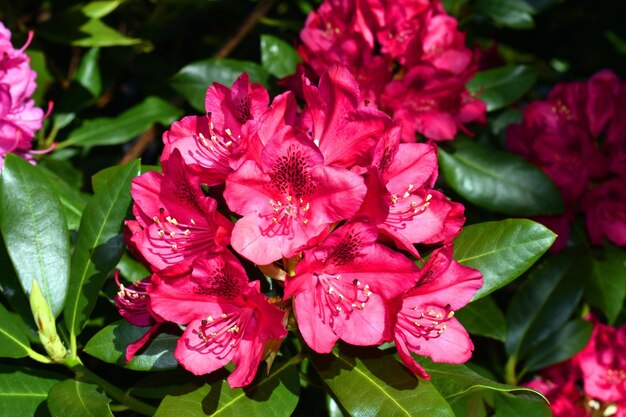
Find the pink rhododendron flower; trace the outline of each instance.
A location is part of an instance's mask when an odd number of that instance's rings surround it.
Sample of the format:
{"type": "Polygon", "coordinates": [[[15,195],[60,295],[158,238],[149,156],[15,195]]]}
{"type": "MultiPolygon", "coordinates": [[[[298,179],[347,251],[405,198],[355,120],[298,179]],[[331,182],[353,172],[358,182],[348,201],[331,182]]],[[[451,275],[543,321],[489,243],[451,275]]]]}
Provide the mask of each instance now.
{"type": "Polygon", "coordinates": [[[199,256],[206,256],[221,252],[227,244],[232,223],[216,211],[217,204],[214,199],[204,196],[199,184],[199,177],[194,171],[186,169],[180,154],[177,149],[164,167],[164,173],[148,172],[132,180],[131,192],[135,201],[133,211],[137,220],[129,220],[126,224],[131,233],[130,243],[156,271],[172,267],[181,268],[189,268],[194,259],[199,256]]]}
{"type": "Polygon", "coordinates": [[[232,361],[236,367],[227,380],[233,388],[245,386],[252,382],[264,352],[265,346],[270,340],[282,339],[287,333],[283,323],[285,312],[270,304],[264,295],[259,292],[259,281],[248,282],[244,269],[233,255],[227,252],[213,258],[197,259],[192,273],[179,278],[165,279],[155,276],[152,285],[148,289],[151,299],[151,308],[158,315],[166,320],[187,326],[174,353],[181,365],[196,375],[206,374],[215,371],[232,361]]]}
{"type": "Polygon", "coordinates": [[[23,50],[29,45],[33,33],[29,34],[29,39],[21,49],[15,49],[11,43],[11,33],[0,21],[0,54],[2,58],[0,62],[0,170],[4,163],[4,156],[9,152],[17,154],[32,162],[32,157],[29,153],[32,146],[32,139],[36,131],[41,128],[44,115],[43,110],[34,106],[34,101],[31,97],[36,87],[35,81],[36,73],[29,66],[30,59],[23,50]]]}
{"type": "Polygon", "coordinates": [[[376,345],[389,338],[391,327],[388,304],[416,282],[418,269],[411,260],[403,255],[375,242],[377,237],[376,227],[365,223],[348,223],[334,231],[326,240],[315,248],[304,252],[304,260],[297,265],[294,277],[286,278],[285,297],[293,296],[295,313],[300,331],[304,339],[313,350],[322,353],[330,352],[336,341],[340,339],[355,345],[376,345]]]}
{"type": "Polygon", "coordinates": [[[446,14],[440,1],[408,0],[326,0],[309,16],[300,36],[302,42],[297,49],[306,66],[301,72],[321,76],[335,64],[345,66],[353,73],[365,99],[379,106],[402,122],[405,141],[414,141],[416,132],[432,140],[452,140],[459,128],[465,130],[464,123],[476,121],[485,122],[486,104],[469,94],[464,85],[475,74],[477,67],[472,51],[465,46],[465,35],[457,29],[457,20],[446,14]]]}
{"type": "Polygon", "coordinates": [[[543,371],[541,376],[532,380],[524,385],[543,393],[550,403],[550,407],[555,417],[587,417],[588,415],[583,405],[583,396],[576,384],[577,381],[580,377],[580,371],[576,365],[571,361],[551,366],[543,371]]]}
{"type": "Polygon", "coordinates": [[[553,249],[557,250],[565,247],[571,224],[579,211],[585,215],[590,241],[594,244],[602,244],[605,238],[618,245],[626,245],[626,206],[623,202],[626,197],[626,164],[626,125],[624,121],[626,98],[626,85],[610,70],[602,70],[586,81],[557,84],[546,100],[532,103],[526,107],[522,123],[510,126],[507,131],[507,141],[510,150],[521,155],[544,171],[560,190],[565,206],[562,216],[537,218],[560,235],[553,249]]]}
{"type": "Polygon", "coordinates": [[[291,258],[311,240],[323,234],[331,224],[349,218],[356,212],[364,197],[366,190],[362,177],[343,168],[325,166],[323,156],[313,142],[297,129],[286,129],[271,140],[263,150],[261,164],[249,160],[228,178],[224,195],[231,210],[244,216],[234,226],[231,244],[235,250],[256,264],[265,265],[282,258],[291,258]]]}
{"type": "Polygon", "coordinates": [[[412,288],[402,295],[401,306],[396,319],[394,330],[394,338],[400,358],[411,370],[421,377],[430,378],[423,368],[411,356],[411,352],[432,358],[435,362],[456,363],[464,363],[471,357],[473,345],[465,329],[454,316],[454,312],[467,304],[483,283],[482,275],[479,271],[462,265],[452,259],[452,245],[447,245],[434,251],[426,264],[420,272],[417,282],[412,288]]]}

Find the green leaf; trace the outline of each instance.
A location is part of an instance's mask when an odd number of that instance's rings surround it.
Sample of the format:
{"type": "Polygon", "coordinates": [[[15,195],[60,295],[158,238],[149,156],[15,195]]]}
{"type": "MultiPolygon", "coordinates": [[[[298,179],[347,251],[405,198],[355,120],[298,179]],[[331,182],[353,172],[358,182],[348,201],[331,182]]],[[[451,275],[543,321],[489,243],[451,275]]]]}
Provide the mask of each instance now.
{"type": "Polygon", "coordinates": [[[487,104],[487,111],[493,111],[499,109],[516,102],[533,87],[537,79],[537,74],[532,68],[522,65],[510,65],[502,67],[478,72],[467,84],[468,90],[476,95],[487,104]]]}
{"type": "Polygon", "coordinates": [[[128,363],[124,360],[127,346],[141,338],[150,328],[133,326],[125,320],[120,320],[101,330],[89,340],[84,350],[88,354],[105,362],[139,371],[164,371],[178,368],[178,363],[173,354],[179,336],[165,333],[160,333],[128,363]]]}
{"type": "Polygon", "coordinates": [[[348,349],[336,349],[330,355],[312,355],[312,363],[338,402],[354,417],[371,416],[375,409],[377,416],[413,417],[422,415],[432,417],[455,417],[448,404],[433,385],[428,381],[418,378],[396,360],[393,355],[374,349],[350,349],[357,354],[348,353],[348,349]]]}
{"type": "Polygon", "coordinates": [[[195,109],[203,113],[205,112],[205,98],[207,89],[214,81],[230,87],[237,78],[245,71],[249,74],[251,82],[257,82],[267,86],[269,76],[268,72],[262,67],[254,62],[229,59],[214,59],[213,58],[191,63],[180,70],[170,81],[172,88],[184,96],[195,109]]]}
{"type": "Polygon", "coordinates": [[[70,230],[77,230],[80,224],[81,217],[88,200],[88,196],[68,184],[56,174],[46,168],[42,167],[41,171],[48,179],[52,188],[58,197],[62,207],[63,212],[70,230]]]}
{"type": "Polygon", "coordinates": [[[259,370],[253,383],[243,389],[231,389],[225,380],[221,379],[211,384],[200,385],[192,384],[185,385],[175,392],[165,397],[156,412],[155,417],[197,417],[210,415],[216,417],[246,416],[281,417],[290,417],[299,399],[300,383],[297,370],[294,365],[289,362],[283,363],[276,361],[270,374],[266,376],[263,369],[259,370]]]}
{"type": "Polygon", "coordinates": [[[123,0],[103,0],[99,1],[93,1],[81,7],[82,12],[87,16],[91,18],[98,19],[106,16],[114,11],[118,7],[122,4],[123,0]]]}
{"type": "Polygon", "coordinates": [[[454,191],[475,205],[493,211],[515,216],[526,216],[562,213],[563,205],[559,191],[546,174],[520,157],[503,151],[488,148],[470,140],[456,140],[445,148],[439,147],[439,161],[442,174],[446,181],[454,191]]]}
{"type": "Polygon", "coordinates": [[[102,89],[102,81],[98,64],[100,48],[98,47],[93,47],[83,56],[75,76],[75,80],[89,91],[94,98],[100,96],[102,89]]]}
{"type": "Polygon", "coordinates": [[[586,260],[581,254],[573,250],[565,250],[558,254],[549,256],[530,273],[529,278],[511,300],[507,314],[508,335],[505,346],[508,353],[521,359],[528,354],[533,347],[547,338],[567,321],[581,299],[588,272],[586,260]]]}
{"type": "Polygon", "coordinates": [[[510,27],[516,29],[528,29],[534,27],[534,21],[532,16],[536,11],[526,0],[478,0],[473,7],[474,12],[482,13],[488,16],[498,25],[510,27]]]}
{"type": "Polygon", "coordinates": [[[501,383],[482,376],[475,372],[465,365],[457,364],[436,363],[426,357],[416,356],[417,360],[431,377],[431,382],[445,399],[449,400],[457,396],[464,395],[470,392],[481,390],[485,390],[503,393],[511,393],[547,403],[546,397],[536,391],[529,388],[510,385],[501,383]]]}
{"type": "Polygon", "coordinates": [[[97,145],[110,145],[123,143],[143,132],[156,123],[169,125],[179,117],[181,111],[167,102],[157,97],[148,97],[142,102],[114,118],[99,118],[85,121],[80,127],[72,131],[65,142],[61,142],[63,147],[68,146],[84,146],[89,147],[97,145]]]}
{"type": "Polygon", "coordinates": [[[7,154],[0,181],[0,226],[7,250],[24,291],[28,294],[32,286],[32,280],[36,279],[55,317],[62,311],[68,286],[70,246],[67,226],[58,198],[52,190],[50,182],[41,173],[41,169],[31,165],[23,159],[12,154],[7,154]]]}
{"type": "Polygon", "coordinates": [[[110,399],[106,396],[98,385],[81,382],[73,379],[68,379],[57,384],[50,389],[47,402],[51,417],[114,417],[109,406],[110,399]]]}
{"type": "Polygon", "coordinates": [[[0,265],[4,265],[0,281],[0,291],[11,308],[17,313],[28,328],[28,335],[38,342],[37,329],[33,319],[29,301],[22,288],[19,280],[10,261],[10,259],[3,241],[0,239],[0,265]]]}
{"type": "Polygon", "coordinates": [[[467,306],[456,312],[456,317],[463,325],[467,331],[471,334],[487,337],[504,342],[506,339],[506,321],[504,315],[490,296],[486,296],[467,305],[467,306]]]}
{"type": "Polygon", "coordinates": [[[541,343],[535,347],[525,362],[524,367],[525,372],[532,372],[566,360],[570,358],[582,350],[588,342],[591,336],[593,329],[593,324],[589,321],[580,319],[576,319],[565,324],[541,343]]]}
{"type": "Polygon", "coordinates": [[[64,311],[65,323],[71,334],[73,341],[80,332],[90,315],[105,279],[118,262],[124,250],[122,224],[131,201],[130,186],[131,179],[139,174],[140,165],[139,161],[134,161],[123,166],[117,167],[118,173],[108,184],[106,188],[92,197],[85,208],[82,217],[75,249],[72,258],[72,263],[68,301],[64,311]]]}
{"type": "Polygon", "coordinates": [[[472,393],[454,398],[449,402],[454,412],[456,417],[487,417],[488,415],[484,399],[482,393],[472,393]]]}
{"type": "Polygon", "coordinates": [[[282,78],[295,73],[297,64],[301,62],[301,58],[293,46],[279,38],[271,35],[261,35],[261,59],[262,65],[269,73],[277,78],[282,78]]]}
{"type": "Polygon", "coordinates": [[[127,37],[98,19],[89,19],[88,21],[79,27],[79,31],[83,33],[84,35],[71,41],[71,44],[75,46],[88,47],[94,47],[98,46],[103,47],[135,45],[141,43],[141,39],[127,37]]]}
{"type": "Polygon", "coordinates": [[[591,261],[591,275],[585,291],[585,298],[591,306],[595,307],[603,312],[610,324],[614,323],[624,305],[624,301],[626,297],[626,257],[622,249],[611,245],[605,245],[601,248],[594,248],[589,254],[591,261]]]}
{"type": "Polygon", "coordinates": [[[25,323],[17,316],[10,312],[0,303],[0,357],[11,358],[20,358],[28,356],[28,352],[30,349],[30,345],[28,335],[28,329],[25,323]]]}
{"type": "Polygon", "coordinates": [[[4,416],[19,417],[38,417],[47,415],[44,403],[48,395],[48,391],[56,384],[60,381],[66,378],[64,375],[41,370],[29,369],[22,366],[12,366],[0,364],[0,415],[4,416]]]}
{"type": "Polygon", "coordinates": [[[466,226],[455,241],[454,258],[462,264],[479,270],[483,274],[484,285],[475,295],[473,299],[477,300],[508,284],[523,273],[547,251],[556,238],[555,234],[541,224],[525,219],[507,219],[500,221],[488,222],[466,226]]]}
{"type": "Polygon", "coordinates": [[[145,266],[136,260],[129,254],[126,251],[115,268],[120,270],[120,276],[131,282],[140,280],[150,275],[152,275],[145,266]]]}
{"type": "Polygon", "coordinates": [[[547,403],[543,403],[526,399],[522,397],[517,397],[509,395],[496,395],[494,406],[496,412],[492,417],[550,417],[553,415],[547,403]]]}

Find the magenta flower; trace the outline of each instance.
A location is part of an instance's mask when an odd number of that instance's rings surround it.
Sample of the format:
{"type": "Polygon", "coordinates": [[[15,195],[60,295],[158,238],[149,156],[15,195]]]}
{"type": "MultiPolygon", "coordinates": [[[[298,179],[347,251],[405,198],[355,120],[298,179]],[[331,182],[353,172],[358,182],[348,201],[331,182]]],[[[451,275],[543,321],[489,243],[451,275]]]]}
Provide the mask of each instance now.
{"type": "Polygon", "coordinates": [[[616,328],[596,322],[592,336],[586,347],[576,357],[582,373],[585,393],[600,401],[619,402],[626,402],[626,326],[616,328]]]}
{"type": "Polygon", "coordinates": [[[259,281],[248,282],[243,268],[234,256],[227,251],[216,257],[199,259],[195,263],[191,274],[179,278],[165,279],[154,276],[152,285],[149,289],[152,310],[163,319],[187,326],[177,345],[174,355],[182,366],[196,375],[202,375],[215,371],[232,361],[236,368],[227,379],[232,388],[241,387],[252,383],[266,346],[269,341],[282,339],[287,333],[284,324],[285,312],[270,304],[264,295],[259,292],[259,281]]]}
{"type": "Polygon", "coordinates": [[[254,263],[262,265],[269,264],[279,259],[292,257],[312,240],[325,233],[332,224],[350,217],[356,212],[362,201],[366,191],[362,177],[343,168],[325,166],[323,156],[313,142],[299,130],[286,128],[263,148],[260,164],[251,160],[246,162],[227,179],[224,197],[230,209],[243,216],[235,225],[232,235],[231,247],[254,263]]]}
{"type": "Polygon", "coordinates": [[[32,162],[33,158],[29,153],[32,146],[32,140],[35,132],[41,128],[44,115],[42,110],[34,106],[34,101],[31,97],[36,87],[35,81],[36,73],[32,71],[29,64],[30,59],[23,50],[28,46],[33,33],[29,33],[29,40],[21,49],[14,49],[11,43],[11,33],[0,21],[0,54],[2,58],[0,62],[0,170],[2,169],[5,155],[10,152],[19,155],[32,162]]]}
{"type": "Polygon", "coordinates": [[[605,238],[620,246],[626,245],[626,207],[623,202],[626,195],[626,122],[626,85],[612,71],[602,70],[586,81],[558,84],[545,100],[532,103],[526,107],[522,123],[510,126],[507,131],[507,142],[510,150],[521,155],[546,173],[560,190],[565,206],[564,213],[560,216],[538,218],[547,225],[560,234],[554,248],[560,249],[566,246],[569,229],[579,211],[585,215],[590,242],[597,245],[602,244],[605,238]]]}
{"type": "Polygon", "coordinates": [[[389,338],[391,329],[388,304],[416,282],[418,269],[409,258],[382,245],[375,243],[378,234],[374,226],[359,222],[351,222],[337,229],[323,242],[315,248],[304,252],[304,258],[296,267],[295,276],[286,278],[285,297],[294,296],[294,310],[302,337],[313,350],[322,353],[330,352],[336,341],[340,339],[355,345],[376,345],[389,338]]]}
{"type": "Polygon", "coordinates": [[[397,315],[394,331],[394,338],[399,355],[405,365],[419,376],[425,378],[430,378],[423,368],[411,356],[411,352],[432,358],[435,362],[456,363],[466,362],[471,357],[473,345],[464,327],[454,316],[454,312],[467,304],[483,283],[482,276],[479,271],[462,265],[452,259],[452,245],[448,245],[434,251],[419,275],[416,285],[403,295],[401,307],[397,315]]]}
{"type": "Polygon", "coordinates": [[[523,385],[543,393],[550,403],[550,408],[555,417],[587,417],[588,415],[583,404],[583,397],[576,383],[580,378],[580,371],[572,360],[546,368],[540,376],[523,385]]]}
{"type": "Polygon", "coordinates": [[[232,223],[216,211],[217,205],[215,200],[204,195],[200,187],[197,173],[187,168],[178,150],[175,150],[164,167],[164,173],[148,172],[132,180],[131,192],[135,201],[133,211],[137,220],[127,221],[126,225],[132,234],[129,242],[155,270],[162,270],[166,268],[189,269],[195,257],[212,255],[221,252],[228,243],[232,223]]]}
{"type": "Polygon", "coordinates": [[[269,97],[264,87],[257,83],[250,84],[248,73],[243,73],[234,83],[231,89],[216,82],[207,89],[205,104],[207,116],[188,116],[173,124],[170,130],[164,133],[163,138],[165,144],[161,161],[166,162],[175,149],[179,150],[186,163],[199,171],[201,182],[210,186],[223,183],[229,173],[238,167],[240,160],[247,150],[250,137],[258,127],[256,123],[268,109],[269,97]]]}
{"type": "Polygon", "coordinates": [[[403,124],[403,133],[406,141],[415,141],[415,132],[433,140],[452,140],[459,129],[465,130],[464,123],[476,121],[485,122],[485,103],[470,95],[464,84],[472,78],[477,69],[473,52],[465,46],[465,35],[458,30],[457,20],[446,14],[441,1],[407,0],[326,0],[309,16],[300,36],[302,42],[297,49],[305,64],[299,72],[314,76],[320,76],[337,64],[349,68],[362,92],[361,97],[379,106],[403,124]]]}

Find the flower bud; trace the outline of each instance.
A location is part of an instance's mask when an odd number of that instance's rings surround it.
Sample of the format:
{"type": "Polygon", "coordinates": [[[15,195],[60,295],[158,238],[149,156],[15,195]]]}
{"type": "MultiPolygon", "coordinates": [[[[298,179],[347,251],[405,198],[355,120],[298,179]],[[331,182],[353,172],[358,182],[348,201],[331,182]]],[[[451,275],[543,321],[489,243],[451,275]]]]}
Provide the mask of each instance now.
{"type": "Polygon", "coordinates": [[[30,295],[30,304],[34,319],[37,326],[40,339],[46,351],[52,360],[56,362],[60,362],[64,360],[67,354],[67,350],[60,339],[57,333],[55,321],[50,308],[38,284],[37,280],[33,280],[30,295]]]}

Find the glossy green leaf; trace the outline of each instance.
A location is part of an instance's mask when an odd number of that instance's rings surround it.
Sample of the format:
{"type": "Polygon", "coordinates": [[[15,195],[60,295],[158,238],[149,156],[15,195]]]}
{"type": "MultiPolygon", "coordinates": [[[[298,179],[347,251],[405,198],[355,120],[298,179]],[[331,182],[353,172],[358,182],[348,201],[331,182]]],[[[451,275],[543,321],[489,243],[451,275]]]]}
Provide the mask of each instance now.
{"type": "Polygon", "coordinates": [[[184,67],[171,79],[170,83],[173,88],[187,99],[190,104],[198,111],[204,113],[205,111],[205,97],[207,88],[214,82],[220,83],[230,88],[234,81],[245,71],[249,74],[251,82],[257,82],[267,86],[269,75],[264,68],[254,62],[229,59],[214,59],[210,59],[194,62],[184,67]]]}
{"type": "Polygon", "coordinates": [[[533,15],[536,11],[526,0],[478,0],[473,6],[473,11],[485,14],[491,18],[497,25],[510,27],[517,29],[526,29],[534,27],[533,15]]]}
{"type": "Polygon", "coordinates": [[[589,272],[584,257],[572,250],[565,250],[558,254],[549,256],[532,271],[528,279],[511,300],[507,314],[508,335],[505,346],[508,353],[520,359],[527,355],[532,348],[548,337],[565,323],[576,308],[582,296],[586,278],[589,272]]]}
{"type": "Polygon", "coordinates": [[[576,319],[565,324],[534,348],[525,362],[524,369],[527,372],[532,372],[569,359],[584,348],[592,335],[593,325],[590,321],[580,319],[576,319]]]}
{"type": "Polygon", "coordinates": [[[88,200],[88,196],[68,184],[56,174],[44,167],[41,171],[48,179],[52,188],[58,197],[61,204],[64,215],[66,219],[68,228],[71,230],[77,230],[80,224],[81,217],[88,200]]]}
{"type": "Polygon", "coordinates": [[[428,358],[417,356],[416,358],[431,377],[431,382],[445,399],[449,400],[457,396],[464,395],[470,392],[484,390],[502,393],[511,393],[542,402],[547,402],[544,396],[537,392],[529,388],[510,385],[498,382],[485,377],[475,372],[465,365],[461,364],[456,364],[436,363],[428,358]]]}
{"type": "Polygon", "coordinates": [[[33,319],[29,301],[23,290],[20,282],[12,266],[10,259],[3,241],[0,238],[0,265],[4,266],[0,278],[0,291],[9,305],[19,316],[26,325],[28,329],[28,335],[38,342],[37,330],[33,319]]]}
{"type": "Polygon", "coordinates": [[[506,152],[489,148],[467,139],[458,139],[445,148],[441,147],[438,154],[441,172],[449,186],[460,195],[477,206],[497,212],[515,216],[526,216],[561,213],[564,207],[558,189],[545,173],[520,157],[506,152]]]}
{"type": "Polygon", "coordinates": [[[28,335],[28,329],[25,323],[17,316],[10,312],[0,303],[0,357],[11,358],[20,358],[28,356],[30,345],[28,335]]]}
{"type": "Polygon", "coordinates": [[[73,379],[68,379],[57,384],[50,389],[47,401],[48,408],[52,417],[114,417],[109,407],[110,400],[98,385],[81,382],[73,379]]]}
{"type": "Polygon", "coordinates": [[[522,274],[548,250],[556,238],[555,234],[541,224],[525,219],[507,219],[500,221],[488,222],[466,226],[455,241],[454,258],[462,264],[479,270],[483,274],[484,284],[472,299],[477,300],[506,285],[522,274]]]}
{"type": "Polygon", "coordinates": [[[176,369],[178,365],[173,353],[180,335],[159,333],[127,364],[125,360],[125,354],[127,346],[141,338],[150,328],[133,326],[125,320],[119,320],[101,330],[89,340],[84,349],[86,353],[103,361],[139,371],[162,371],[176,369]]]}
{"type": "Polygon", "coordinates": [[[42,417],[48,415],[45,402],[48,395],[48,391],[60,381],[66,378],[64,375],[41,370],[29,369],[22,366],[12,366],[0,364],[0,415],[14,417],[42,417]]]}
{"type": "Polygon", "coordinates": [[[467,83],[467,89],[487,104],[487,111],[493,111],[504,107],[517,101],[527,93],[533,86],[537,79],[537,74],[532,68],[522,65],[511,65],[479,72],[467,83]]]}
{"type": "Polygon", "coordinates": [[[503,313],[495,303],[491,297],[487,296],[467,305],[467,306],[456,312],[456,317],[470,334],[487,337],[504,342],[506,338],[506,320],[503,313]]]}
{"type": "Polygon", "coordinates": [[[72,40],[71,44],[75,46],[88,47],[94,47],[99,46],[103,47],[135,45],[141,43],[140,39],[128,37],[107,25],[99,19],[90,19],[79,27],[79,31],[85,34],[85,35],[72,40]]]}
{"type": "Polygon", "coordinates": [[[37,280],[54,315],[57,316],[63,308],[68,285],[70,248],[67,224],[58,198],[52,190],[49,182],[37,167],[31,165],[23,159],[12,154],[7,154],[0,181],[0,226],[6,247],[23,289],[26,293],[30,292],[33,279],[37,280]]]}
{"type": "Polygon", "coordinates": [[[553,415],[547,403],[545,403],[529,400],[525,398],[508,395],[496,395],[494,404],[495,412],[492,417],[550,417],[553,415]]]}
{"type": "Polygon", "coordinates": [[[101,93],[102,89],[102,82],[98,62],[100,54],[100,47],[94,47],[87,51],[82,58],[76,73],[75,80],[88,90],[94,97],[98,97],[101,93]]]}
{"type": "Polygon", "coordinates": [[[591,274],[585,290],[585,298],[589,304],[603,312],[610,324],[614,323],[623,307],[626,296],[626,257],[623,249],[610,245],[604,245],[601,249],[598,248],[588,252],[591,259],[591,274]]]}
{"type": "Polygon", "coordinates": [[[169,125],[179,117],[181,111],[167,102],[157,97],[148,97],[141,103],[133,107],[116,117],[110,118],[99,118],[85,121],[81,126],[70,133],[66,141],[62,142],[62,146],[81,146],[110,145],[123,143],[142,133],[155,123],[169,125]]]}
{"type": "Polygon", "coordinates": [[[88,17],[98,19],[106,16],[114,11],[118,7],[122,4],[123,0],[101,0],[99,1],[93,1],[81,7],[83,13],[88,17]]]}
{"type": "Polygon", "coordinates": [[[123,166],[117,167],[118,175],[111,179],[106,188],[92,197],[85,208],[82,217],[75,249],[73,253],[68,301],[64,311],[64,316],[66,325],[74,339],[80,332],[90,315],[97,297],[106,277],[116,265],[124,250],[122,224],[131,201],[130,188],[130,181],[139,174],[140,165],[138,161],[134,161],[123,166]]]}
{"type": "Polygon", "coordinates": [[[330,354],[312,356],[312,363],[336,399],[353,417],[376,416],[412,417],[422,415],[433,417],[455,417],[448,404],[431,382],[418,378],[396,360],[392,354],[372,349],[366,351],[362,349],[353,349],[354,354],[345,349],[336,349],[330,354]]]}
{"type": "Polygon", "coordinates": [[[138,261],[133,258],[127,251],[124,254],[115,268],[120,270],[120,276],[130,282],[137,281],[143,279],[151,274],[145,266],[138,261]]]}
{"type": "Polygon", "coordinates": [[[157,410],[155,417],[197,417],[210,415],[216,417],[246,416],[281,417],[290,417],[299,399],[300,383],[296,367],[288,362],[284,363],[275,362],[270,374],[266,376],[262,367],[259,371],[253,383],[243,389],[231,389],[227,382],[222,379],[210,384],[199,385],[193,384],[185,385],[175,392],[165,397],[157,410]]]}
{"type": "Polygon", "coordinates": [[[261,59],[262,65],[269,73],[277,78],[282,78],[295,73],[297,64],[301,62],[301,58],[293,46],[279,38],[271,35],[261,35],[261,59]]]}

